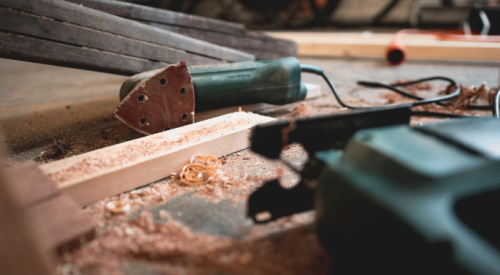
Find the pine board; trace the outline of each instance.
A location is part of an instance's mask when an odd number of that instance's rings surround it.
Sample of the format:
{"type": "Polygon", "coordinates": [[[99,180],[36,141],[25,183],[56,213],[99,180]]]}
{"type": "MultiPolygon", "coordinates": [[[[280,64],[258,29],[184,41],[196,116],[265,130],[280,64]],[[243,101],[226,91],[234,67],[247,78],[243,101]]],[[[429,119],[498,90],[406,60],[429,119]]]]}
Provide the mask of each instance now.
{"type": "MultiPolygon", "coordinates": [[[[355,57],[366,57],[385,58],[387,48],[394,34],[382,33],[370,34],[356,33],[292,32],[269,32],[268,34],[276,38],[289,39],[295,41],[298,45],[298,54],[304,56],[355,57]]],[[[438,40],[433,36],[427,35],[410,35],[399,37],[398,42],[405,47],[407,59],[457,60],[478,61],[489,61],[500,62],[500,43],[482,42],[446,41],[438,40]]]]}
{"type": "Polygon", "coordinates": [[[82,206],[95,202],[106,197],[134,189],[169,176],[174,172],[179,172],[192,156],[198,154],[205,155],[210,154],[218,157],[244,149],[249,146],[248,136],[251,128],[257,124],[269,122],[275,119],[244,112],[237,112],[164,132],[108,147],[76,156],[42,165],[40,167],[59,187],[63,191],[69,194],[82,206]]]}

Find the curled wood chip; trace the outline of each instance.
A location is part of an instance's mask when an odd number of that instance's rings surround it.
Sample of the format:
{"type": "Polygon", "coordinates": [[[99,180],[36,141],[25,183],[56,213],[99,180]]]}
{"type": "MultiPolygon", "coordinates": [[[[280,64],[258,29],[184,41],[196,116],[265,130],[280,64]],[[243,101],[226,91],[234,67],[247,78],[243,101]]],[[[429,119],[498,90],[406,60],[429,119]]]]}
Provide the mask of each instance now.
{"type": "Polygon", "coordinates": [[[222,182],[227,183],[234,183],[238,181],[244,180],[244,178],[238,177],[231,177],[222,172],[220,168],[223,163],[224,162],[211,155],[204,156],[196,155],[191,158],[190,163],[184,166],[181,173],[179,178],[181,183],[188,185],[195,186],[202,185],[210,183],[222,182]]]}
{"type": "Polygon", "coordinates": [[[122,201],[118,200],[116,201],[112,201],[107,203],[106,205],[106,209],[110,212],[114,214],[122,214],[127,212],[130,211],[131,207],[129,203],[126,201],[122,201]]]}

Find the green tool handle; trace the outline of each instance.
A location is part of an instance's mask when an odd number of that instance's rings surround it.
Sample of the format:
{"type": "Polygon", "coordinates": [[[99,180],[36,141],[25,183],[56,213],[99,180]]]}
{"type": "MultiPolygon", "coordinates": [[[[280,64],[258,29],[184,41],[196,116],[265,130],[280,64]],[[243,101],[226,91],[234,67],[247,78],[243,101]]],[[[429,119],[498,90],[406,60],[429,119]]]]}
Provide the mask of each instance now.
{"type": "MultiPolygon", "coordinates": [[[[192,79],[195,96],[195,110],[199,111],[234,106],[257,103],[267,103],[277,105],[281,105],[296,102],[302,100],[306,97],[307,91],[305,85],[301,81],[300,74],[301,70],[299,61],[295,58],[290,57],[277,60],[259,61],[214,65],[192,66],[188,68],[192,79]]],[[[147,72],[133,76],[123,84],[120,93],[121,100],[132,91],[134,87],[142,81],[154,75],[159,70],[147,72]]]]}

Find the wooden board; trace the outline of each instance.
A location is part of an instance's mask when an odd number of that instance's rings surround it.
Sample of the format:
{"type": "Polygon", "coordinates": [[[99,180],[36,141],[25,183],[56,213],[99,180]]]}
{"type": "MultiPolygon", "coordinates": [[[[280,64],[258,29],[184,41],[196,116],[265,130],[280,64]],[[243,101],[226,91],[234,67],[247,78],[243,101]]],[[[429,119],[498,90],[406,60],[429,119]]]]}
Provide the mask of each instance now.
{"type": "Polygon", "coordinates": [[[184,14],[176,12],[116,1],[98,0],[66,0],[68,1],[125,18],[131,19],[163,29],[219,45],[232,48],[255,55],[257,59],[263,60],[268,59],[275,59],[297,55],[297,45],[292,41],[274,38],[263,33],[254,31],[247,30],[244,25],[196,16],[184,14]]]}
{"type": "Polygon", "coordinates": [[[36,231],[37,227],[28,219],[22,199],[22,186],[17,185],[15,179],[7,175],[5,168],[0,167],[0,266],[0,274],[5,275],[30,274],[36,274],[45,275],[54,274],[55,266],[54,255],[48,253],[44,248],[45,242],[36,231]]]}
{"type": "Polygon", "coordinates": [[[255,31],[246,31],[245,33],[235,34],[220,33],[213,30],[209,31],[196,29],[187,28],[180,26],[173,26],[160,23],[139,20],[140,22],[163,29],[219,45],[232,48],[252,54],[259,60],[278,59],[291,56],[297,56],[297,44],[288,40],[277,39],[255,31]]]}
{"type": "Polygon", "coordinates": [[[19,190],[18,195],[22,206],[25,210],[26,216],[29,221],[36,229],[45,242],[44,246],[46,250],[52,252],[56,251],[60,252],[73,249],[79,246],[82,241],[93,239],[95,232],[95,225],[91,218],[84,214],[77,204],[59,190],[55,185],[39,168],[35,163],[29,162],[8,169],[7,174],[10,180],[10,184],[16,184],[19,190]]]}
{"type": "Polygon", "coordinates": [[[60,254],[66,251],[72,250],[91,240],[95,237],[95,224],[93,220],[85,214],[81,208],[67,194],[60,194],[52,198],[45,200],[27,209],[27,215],[32,220],[32,224],[37,227],[49,242],[49,249],[60,254]]]}
{"type": "Polygon", "coordinates": [[[190,54],[167,46],[143,43],[142,41],[135,40],[105,32],[100,32],[81,26],[62,23],[48,18],[0,7],[0,25],[2,30],[32,37],[37,37],[47,41],[56,41],[62,44],[68,44],[97,49],[112,53],[119,52],[119,55],[125,57],[133,57],[152,60],[156,60],[169,63],[175,60],[191,60],[191,62],[204,63],[214,63],[213,58],[190,54]]]}
{"type": "Polygon", "coordinates": [[[50,0],[31,1],[25,0],[4,0],[0,5],[0,56],[15,59],[67,66],[128,75],[163,67],[167,64],[176,63],[181,60],[185,60],[190,64],[211,64],[225,62],[249,61],[255,59],[252,55],[157,28],[64,1],[50,0]]]}
{"type": "MultiPolygon", "coordinates": [[[[387,48],[393,35],[394,34],[374,34],[352,33],[296,32],[269,32],[268,34],[277,38],[290,39],[298,43],[298,54],[304,56],[322,56],[345,57],[370,57],[385,58],[387,48]]],[[[434,36],[424,35],[406,35],[397,40],[405,47],[406,53],[408,59],[462,60],[483,61],[500,61],[500,43],[480,42],[445,41],[437,40],[434,36]]]]}
{"type": "Polygon", "coordinates": [[[162,62],[155,62],[143,59],[128,58],[114,53],[97,51],[34,38],[17,34],[0,32],[0,56],[2,57],[20,60],[67,67],[126,75],[132,75],[142,71],[163,68],[169,64],[162,62]]]}
{"type": "Polygon", "coordinates": [[[169,176],[174,172],[179,172],[192,156],[197,154],[221,156],[241,150],[249,146],[249,129],[258,124],[276,120],[275,119],[249,113],[240,112],[234,113],[138,139],[105,148],[69,158],[39,166],[50,178],[56,182],[60,189],[72,196],[82,207],[109,196],[115,195],[144,185],[169,176]]]}
{"type": "Polygon", "coordinates": [[[182,26],[187,28],[220,32],[230,34],[240,34],[246,31],[245,25],[241,24],[186,14],[168,10],[155,8],[129,3],[123,1],[93,0],[64,0],[66,1],[78,4],[122,17],[161,23],[174,26],[182,26]]]}
{"type": "Polygon", "coordinates": [[[34,162],[29,162],[7,169],[8,173],[14,183],[20,187],[19,198],[23,206],[27,208],[59,195],[60,193],[59,189],[43,174],[34,162]]]}

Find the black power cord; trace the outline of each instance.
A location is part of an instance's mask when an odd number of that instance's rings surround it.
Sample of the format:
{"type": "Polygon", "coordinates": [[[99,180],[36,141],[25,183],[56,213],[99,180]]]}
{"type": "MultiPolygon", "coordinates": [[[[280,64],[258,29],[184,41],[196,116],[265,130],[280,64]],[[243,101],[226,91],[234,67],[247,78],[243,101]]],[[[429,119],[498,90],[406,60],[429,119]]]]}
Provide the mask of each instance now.
{"type": "MultiPolygon", "coordinates": [[[[378,82],[358,81],[357,83],[363,86],[375,88],[385,88],[412,99],[419,100],[415,102],[398,104],[395,106],[407,106],[408,108],[434,103],[442,105],[450,105],[447,103],[441,101],[443,101],[451,99],[459,95],[461,91],[460,86],[454,79],[440,76],[431,77],[390,85],[378,82]],[[440,96],[433,98],[423,98],[406,92],[396,87],[405,86],[436,80],[441,80],[449,82],[454,87],[456,87],[455,91],[447,95],[440,96]]],[[[301,64],[301,71],[303,72],[315,74],[321,76],[328,84],[339,104],[343,107],[351,109],[375,108],[377,107],[362,107],[349,105],[342,100],[334,85],[325,73],[322,68],[316,66],[301,64]]],[[[468,109],[488,109],[492,110],[493,116],[500,119],[499,103],[500,105],[500,86],[494,97],[494,105],[469,105],[468,109]]],[[[449,118],[478,117],[476,116],[459,115],[457,114],[436,112],[422,111],[412,111],[412,115],[417,116],[425,116],[449,118]]]]}
{"type": "MultiPolygon", "coordinates": [[[[395,85],[389,85],[377,82],[358,81],[358,85],[376,88],[385,88],[391,90],[409,98],[415,99],[418,100],[424,100],[424,98],[414,95],[398,89],[394,87],[403,86],[405,86],[410,85],[424,81],[426,80],[424,79],[419,79],[421,80],[407,82],[403,83],[393,84],[395,85]]],[[[466,108],[472,110],[491,110],[492,105],[466,105],[466,108]]],[[[444,102],[434,102],[437,104],[443,106],[448,106],[452,104],[445,102],[444,102]]],[[[427,80],[431,80],[433,79],[429,79],[427,80]]]]}

